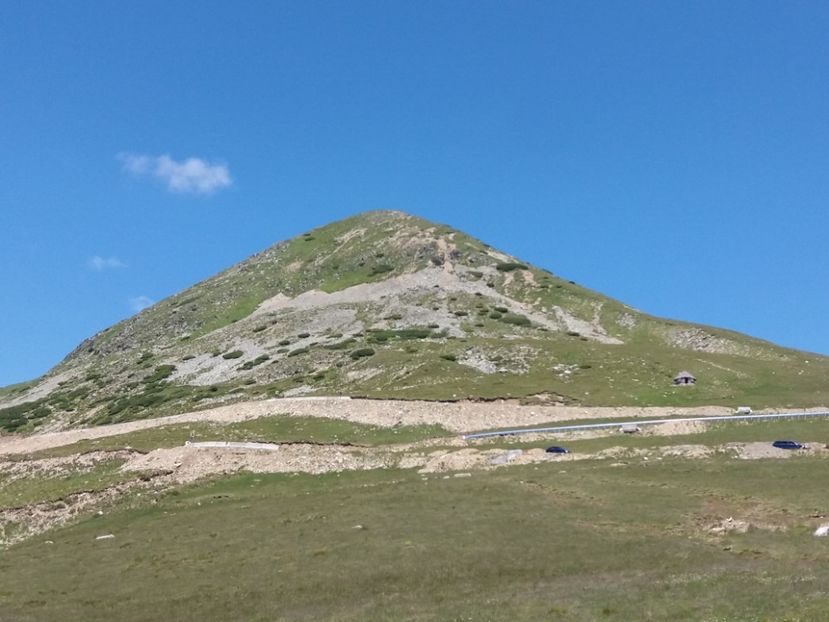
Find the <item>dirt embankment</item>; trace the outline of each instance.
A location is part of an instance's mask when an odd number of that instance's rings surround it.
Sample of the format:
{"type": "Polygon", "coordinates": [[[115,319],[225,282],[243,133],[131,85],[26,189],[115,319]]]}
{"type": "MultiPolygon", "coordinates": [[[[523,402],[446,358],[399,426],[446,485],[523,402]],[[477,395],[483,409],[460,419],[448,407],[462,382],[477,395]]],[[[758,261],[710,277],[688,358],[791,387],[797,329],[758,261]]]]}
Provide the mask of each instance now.
{"type": "MultiPolygon", "coordinates": [[[[122,468],[127,471],[146,472],[169,472],[177,483],[187,483],[206,476],[246,471],[261,473],[303,472],[312,474],[384,468],[416,469],[421,473],[437,473],[498,468],[509,465],[515,465],[588,460],[629,460],[645,462],[670,458],[703,459],[718,455],[739,459],[790,458],[795,452],[778,449],[759,443],[729,443],[718,447],[698,444],[668,445],[648,449],[616,446],[598,451],[561,454],[547,453],[541,447],[522,450],[497,448],[471,447],[458,443],[451,447],[435,448],[428,443],[379,447],[354,447],[335,445],[292,444],[280,446],[277,451],[259,451],[247,449],[226,449],[188,446],[155,450],[144,455],[134,455],[122,468]]],[[[829,451],[820,443],[800,453],[828,457],[829,451]]]]}
{"type": "Polygon", "coordinates": [[[82,491],[66,495],[59,499],[13,507],[0,509],[0,548],[11,545],[70,522],[79,517],[90,514],[97,509],[99,515],[105,512],[100,509],[129,495],[140,498],[142,494],[157,495],[177,484],[177,480],[171,474],[157,473],[117,484],[101,490],[82,491]]]}
{"type": "Polygon", "coordinates": [[[700,416],[729,414],[731,410],[724,407],[673,408],[668,407],[585,407],[524,405],[508,402],[442,402],[356,399],[329,397],[325,398],[285,398],[240,403],[167,417],[28,436],[0,436],[0,455],[28,453],[75,443],[84,440],[107,437],[170,424],[198,422],[232,423],[276,414],[331,418],[386,427],[405,425],[438,424],[458,434],[489,429],[528,426],[560,421],[592,419],[633,418],[658,418],[676,415],[700,416]]]}

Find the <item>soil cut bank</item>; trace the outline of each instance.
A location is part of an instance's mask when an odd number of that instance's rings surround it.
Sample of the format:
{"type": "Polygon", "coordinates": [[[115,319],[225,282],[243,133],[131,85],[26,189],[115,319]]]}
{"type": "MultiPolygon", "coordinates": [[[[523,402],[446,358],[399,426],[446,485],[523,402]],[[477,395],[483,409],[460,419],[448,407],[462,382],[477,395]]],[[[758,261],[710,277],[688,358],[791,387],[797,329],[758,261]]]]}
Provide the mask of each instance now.
{"type": "Polygon", "coordinates": [[[171,416],[123,423],[25,436],[0,435],[0,455],[28,453],[68,445],[81,441],[118,435],[173,424],[202,422],[231,423],[269,416],[305,416],[338,419],[364,424],[386,427],[437,424],[453,432],[466,433],[488,429],[538,425],[553,422],[588,419],[640,418],[657,418],[677,415],[702,416],[730,414],[733,410],[720,406],[686,408],[664,407],[585,407],[524,405],[508,402],[444,402],[355,399],[336,397],[308,398],[285,398],[251,402],[243,402],[217,408],[171,416]]]}

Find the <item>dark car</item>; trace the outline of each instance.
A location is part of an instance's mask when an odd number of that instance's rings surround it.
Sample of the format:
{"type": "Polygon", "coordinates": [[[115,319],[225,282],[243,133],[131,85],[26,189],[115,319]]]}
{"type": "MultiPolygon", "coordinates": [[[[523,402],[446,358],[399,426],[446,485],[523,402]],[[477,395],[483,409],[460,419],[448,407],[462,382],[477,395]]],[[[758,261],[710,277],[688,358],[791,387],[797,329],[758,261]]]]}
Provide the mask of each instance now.
{"type": "Polygon", "coordinates": [[[804,445],[795,441],[789,440],[777,440],[772,443],[772,445],[777,448],[791,450],[795,450],[804,448],[804,445]]]}
{"type": "Polygon", "coordinates": [[[569,450],[563,447],[559,446],[551,446],[544,450],[548,453],[552,453],[561,454],[569,453],[569,450]]]}

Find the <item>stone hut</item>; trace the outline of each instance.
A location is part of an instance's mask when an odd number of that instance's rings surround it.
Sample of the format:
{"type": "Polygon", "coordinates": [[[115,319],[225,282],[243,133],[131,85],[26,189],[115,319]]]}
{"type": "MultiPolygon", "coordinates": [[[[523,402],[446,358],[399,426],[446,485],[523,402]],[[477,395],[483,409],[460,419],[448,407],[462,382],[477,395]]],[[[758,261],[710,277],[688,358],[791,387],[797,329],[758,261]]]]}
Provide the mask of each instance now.
{"type": "Polygon", "coordinates": [[[686,371],[681,371],[675,376],[673,380],[673,384],[680,386],[692,385],[696,383],[696,379],[690,372],[686,371]]]}

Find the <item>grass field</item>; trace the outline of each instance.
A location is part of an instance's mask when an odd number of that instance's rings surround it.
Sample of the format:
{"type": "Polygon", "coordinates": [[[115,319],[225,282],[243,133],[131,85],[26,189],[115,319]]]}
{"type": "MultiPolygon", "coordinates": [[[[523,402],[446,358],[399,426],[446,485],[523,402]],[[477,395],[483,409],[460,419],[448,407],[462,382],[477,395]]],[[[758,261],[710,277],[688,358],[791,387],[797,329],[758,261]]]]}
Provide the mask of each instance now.
{"type": "Polygon", "coordinates": [[[198,441],[239,441],[284,443],[289,442],[330,443],[374,446],[395,443],[407,443],[434,437],[448,436],[452,433],[438,425],[427,425],[383,427],[326,418],[280,415],[263,417],[231,424],[199,423],[175,424],[157,427],[119,435],[84,441],[26,455],[25,459],[66,456],[91,451],[130,448],[142,451],[149,451],[156,448],[182,446],[190,437],[198,441]]]}
{"type": "Polygon", "coordinates": [[[0,558],[0,620],[394,620],[826,620],[829,543],[811,534],[829,511],[824,482],[825,460],[795,456],[787,461],[688,460],[676,459],[614,467],[607,461],[555,463],[474,473],[468,477],[421,476],[412,471],[373,471],[322,475],[240,475],[175,491],[152,503],[126,500],[121,507],[9,548],[0,558]],[[707,528],[729,517],[750,522],[747,533],[710,534],[707,528]],[[110,533],[116,538],[96,542],[96,536],[110,533]]]}

